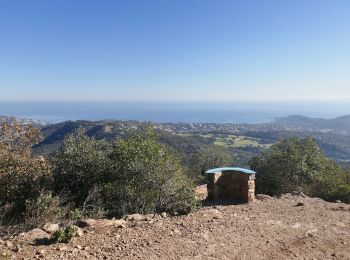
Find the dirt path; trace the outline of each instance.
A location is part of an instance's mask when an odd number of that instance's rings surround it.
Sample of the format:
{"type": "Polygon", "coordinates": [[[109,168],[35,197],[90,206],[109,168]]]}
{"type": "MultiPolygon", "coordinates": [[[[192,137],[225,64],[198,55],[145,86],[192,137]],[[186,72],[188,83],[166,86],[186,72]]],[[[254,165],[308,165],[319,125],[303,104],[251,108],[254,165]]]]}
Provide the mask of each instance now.
{"type": "Polygon", "coordinates": [[[315,198],[306,198],[289,195],[285,195],[281,198],[267,198],[248,205],[210,206],[202,208],[191,215],[164,219],[158,218],[132,222],[128,222],[128,228],[118,228],[113,226],[105,227],[100,226],[85,228],[84,235],[67,244],[44,245],[38,246],[29,244],[33,241],[28,241],[18,238],[12,241],[14,245],[19,244],[22,250],[16,253],[0,245],[0,252],[9,252],[13,259],[31,259],[35,258],[50,259],[212,259],[350,259],[350,205],[329,203],[315,198]]]}

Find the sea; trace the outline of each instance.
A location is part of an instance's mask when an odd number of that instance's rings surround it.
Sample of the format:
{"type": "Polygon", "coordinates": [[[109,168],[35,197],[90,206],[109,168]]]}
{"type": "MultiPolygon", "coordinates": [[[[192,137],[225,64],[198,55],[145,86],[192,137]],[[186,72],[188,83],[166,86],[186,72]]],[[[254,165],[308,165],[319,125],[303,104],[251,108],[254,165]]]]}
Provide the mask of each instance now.
{"type": "Polygon", "coordinates": [[[20,101],[0,101],[0,115],[12,116],[43,121],[49,123],[56,123],[71,120],[128,120],[149,121],[162,123],[166,122],[211,123],[233,123],[237,124],[242,123],[254,124],[273,121],[275,118],[293,115],[301,115],[310,117],[325,118],[333,118],[350,114],[350,102],[341,101],[317,102],[307,102],[303,101],[297,102],[275,102],[257,102],[253,101],[237,102],[233,101],[229,102],[138,102],[70,102],[20,101]]]}

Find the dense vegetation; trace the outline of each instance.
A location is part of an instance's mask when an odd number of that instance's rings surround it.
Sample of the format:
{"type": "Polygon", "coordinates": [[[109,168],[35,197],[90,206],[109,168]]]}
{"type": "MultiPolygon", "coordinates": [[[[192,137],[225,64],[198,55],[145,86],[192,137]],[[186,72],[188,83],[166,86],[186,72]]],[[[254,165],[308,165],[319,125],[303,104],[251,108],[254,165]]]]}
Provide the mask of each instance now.
{"type": "Polygon", "coordinates": [[[53,180],[51,171],[47,160],[41,156],[32,158],[31,153],[32,146],[41,140],[41,136],[39,130],[30,126],[23,125],[15,121],[10,124],[4,123],[1,125],[0,144],[0,223],[9,223],[16,219],[23,220],[26,213],[29,213],[30,209],[29,205],[32,206],[33,202],[40,197],[43,192],[51,189],[53,180]]]}
{"type": "MultiPolygon", "coordinates": [[[[132,213],[167,212],[173,214],[185,214],[196,208],[197,204],[193,191],[194,184],[201,184],[204,180],[204,172],[210,168],[226,166],[245,166],[249,163],[250,167],[257,171],[257,192],[273,195],[299,190],[311,196],[316,196],[331,201],[341,200],[350,203],[350,174],[333,160],[326,157],[319,139],[307,137],[306,133],[298,137],[288,137],[285,132],[267,131],[263,132],[245,128],[239,129],[233,128],[234,134],[220,130],[209,133],[188,133],[183,128],[177,132],[172,132],[178,125],[170,125],[169,130],[138,122],[125,122],[103,121],[96,124],[86,121],[61,123],[59,128],[48,127],[44,129],[44,137],[39,129],[13,120],[2,123],[0,135],[0,226],[21,225],[25,228],[41,226],[47,222],[73,220],[88,217],[119,217],[132,213]]],[[[222,126],[208,124],[206,127],[217,129],[222,126]]]]}
{"type": "Polygon", "coordinates": [[[252,159],[250,163],[252,169],[257,171],[256,187],[258,193],[273,195],[281,195],[279,194],[295,191],[301,191],[310,196],[320,197],[330,201],[341,200],[346,202],[350,202],[350,190],[349,173],[345,172],[341,167],[332,160],[325,157],[323,152],[316,142],[313,138],[307,138],[301,139],[296,137],[292,137],[281,141],[272,146],[268,152],[263,152],[257,157],[252,159]]]}
{"type": "Polygon", "coordinates": [[[66,137],[62,148],[52,159],[53,164],[54,180],[57,191],[65,190],[75,205],[85,213],[94,212],[94,209],[106,211],[108,215],[118,217],[135,212],[142,213],[161,212],[165,211],[173,213],[189,213],[195,205],[191,182],[185,175],[177,158],[166,146],[158,142],[155,133],[151,127],[147,127],[139,131],[131,133],[128,137],[110,142],[90,138],[84,135],[84,129],[78,129],[77,132],[66,137]]]}
{"type": "Polygon", "coordinates": [[[188,173],[191,178],[196,181],[197,184],[203,184],[205,181],[205,173],[208,169],[217,168],[221,167],[234,165],[234,157],[233,153],[228,150],[224,147],[220,146],[209,146],[204,148],[198,149],[196,153],[192,156],[190,164],[189,172],[188,173]]]}
{"type": "Polygon", "coordinates": [[[192,183],[186,176],[177,157],[163,144],[159,142],[153,128],[145,127],[140,130],[131,132],[124,138],[111,141],[96,140],[85,135],[85,130],[80,128],[72,134],[66,136],[62,147],[51,158],[50,162],[40,156],[32,156],[31,151],[32,146],[40,140],[40,133],[38,129],[14,122],[2,124],[0,154],[0,201],[1,213],[0,226],[15,224],[21,224],[28,228],[42,225],[46,222],[68,219],[78,219],[82,217],[99,217],[103,216],[118,217],[132,213],[168,212],[172,214],[186,214],[195,208],[197,204],[194,196],[192,183]]]}
{"type": "MultiPolygon", "coordinates": [[[[325,153],[326,156],[335,160],[344,167],[350,168],[350,133],[349,129],[350,121],[350,117],[342,117],[334,119],[319,119],[296,116],[277,119],[273,122],[261,124],[226,124],[204,123],[153,123],[159,135],[159,141],[169,146],[180,158],[183,165],[187,168],[191,167],[191,160],[197,150],[213,145],[224,147],[232,153],[235,157],[235,166],[248,167],[250,159],[267,150],[274,144],[280,140],[294,136],[302,138],[312,136],[325,153]]],[[[82,128],[86,129],[86,135],[99,140],[103,139],[108,140],[125,137],[129,130],[142,127],[145,123],[134,121],[102,120],[104,121],[69,121],[56,124],[46,125],[41,127],[44,134],[44,140],[34,147],[34,153],[41,155],[48,155],[61,147],[65,136],[72,133],[78,128],[82,128]]]]}

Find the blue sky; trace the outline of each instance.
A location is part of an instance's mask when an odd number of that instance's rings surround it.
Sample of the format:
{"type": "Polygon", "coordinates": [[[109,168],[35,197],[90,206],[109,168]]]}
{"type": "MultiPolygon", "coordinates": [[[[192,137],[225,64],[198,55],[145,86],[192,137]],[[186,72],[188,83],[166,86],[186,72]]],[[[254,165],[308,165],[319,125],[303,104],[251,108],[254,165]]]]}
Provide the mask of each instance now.
{"type": "Polygon", "coordinates": [[[350,100],[350,0],[247,0],[243,1],[225,0],[126,0],[122,1],[56,0],[0,0],[0,100],[117,101],[180,101],[241,100],[350,100]]]}

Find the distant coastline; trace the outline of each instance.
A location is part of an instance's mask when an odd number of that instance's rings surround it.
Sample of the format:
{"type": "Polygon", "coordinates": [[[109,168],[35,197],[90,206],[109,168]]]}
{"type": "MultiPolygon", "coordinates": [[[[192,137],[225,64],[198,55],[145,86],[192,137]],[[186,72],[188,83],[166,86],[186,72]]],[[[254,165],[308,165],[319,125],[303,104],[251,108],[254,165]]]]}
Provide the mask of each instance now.
{"type": "Polygon", "coordinates": [[[327,118],[333,118],[344,115],[350,114],[350,104],[338,102],[329,103],[315,102],[310,104],[310,102],[0,102],[0,115],[13,116],[43,121],[51,123],[56,123],[71,120],[102,120],[106,119],[117,120],[127,120],[150,121],[160,123],[168,122],[201,123],[233,123],[237,124],[244,123],[254,124],[270,122],[277,118],[292,115],[301,115],[310,117],[327,118]]]}

